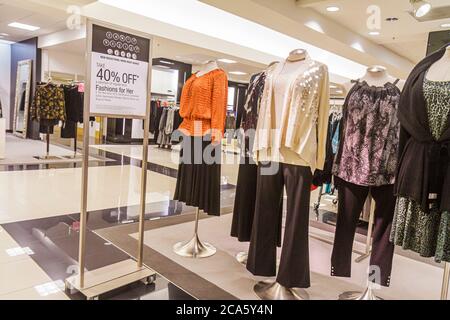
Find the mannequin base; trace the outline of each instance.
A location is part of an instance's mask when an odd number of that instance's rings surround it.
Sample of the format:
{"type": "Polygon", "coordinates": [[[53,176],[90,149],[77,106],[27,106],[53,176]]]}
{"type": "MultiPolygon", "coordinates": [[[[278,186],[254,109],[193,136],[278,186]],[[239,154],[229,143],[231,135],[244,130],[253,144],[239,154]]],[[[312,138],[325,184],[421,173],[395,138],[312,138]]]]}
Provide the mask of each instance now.
{"type": "Polygon", "coordinates": [[[339,300],[351,300],[370,301],[383,300],[383,299],[375,295],[373,289],[369,286],[364,292],[360,292],[352,291],[342,293],[339,297],[339,300]]]}
{"type": "Polygon", "coordinates": [[[298,288],[288,288],[284,287],[277,282],[269,281],[263,281],[256,284],[254,288],[255,293],[263,300],[308,300],[310,299],[309,295],[306,290],[298,288]]]}
{"type": "Polygon", "coordinates": [[[248,257],[248,253],[246,252],[241,252],[236,255],[236,259],[239,263],[243,265],[247,265],[248,257]]]}
{"type": "Polygon", "coordinates": [[[188,242],[181,242],[176,244],[173,248],[174,252],[180,256],[190,258],[207,258],[212,256],[216,254],[217,249],[210,244],[201,242],[197,234],[195,234],[193,238],[188,242]]]}

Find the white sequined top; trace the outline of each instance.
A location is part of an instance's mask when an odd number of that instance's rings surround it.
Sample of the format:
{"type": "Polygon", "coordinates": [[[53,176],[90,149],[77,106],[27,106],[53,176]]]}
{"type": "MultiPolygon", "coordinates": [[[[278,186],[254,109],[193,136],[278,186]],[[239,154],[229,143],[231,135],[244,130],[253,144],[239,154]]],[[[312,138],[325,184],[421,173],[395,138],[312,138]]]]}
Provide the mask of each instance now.
{"type": "Polygon", "coordinates": [[[270,70],[267,75],[255,139],[254,148],[255,159],[260,162],[270,161],[310,167],[313,173],[316,169],[323,169],[326,155],[326,142],[329,112],[329,78],[327,66],[308,57],[304,60],[299,62],[287,62],[281,63],[275,68],[270,70]]]}

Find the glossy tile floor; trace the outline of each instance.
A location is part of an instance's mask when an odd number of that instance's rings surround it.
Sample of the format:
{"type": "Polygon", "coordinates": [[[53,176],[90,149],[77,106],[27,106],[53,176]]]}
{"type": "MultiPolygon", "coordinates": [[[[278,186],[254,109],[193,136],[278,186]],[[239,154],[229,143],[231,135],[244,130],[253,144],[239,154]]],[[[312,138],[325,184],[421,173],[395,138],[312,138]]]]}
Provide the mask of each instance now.
{"type": "MultiPolygon", "coordinates": [[[[46,148],[44,142],[24,140],[9,136],[7,146],[10,156],[7,162],[0,163],[0,299],[82,299],[81,294],[71,295],[64,292],[63,280],[77,270],[79,221],[82,165],[78,162],[40,163],[28,162],[30,155],[46,148]]],[[[89,173],[88,226],[86,262],[86,269],[91,270],[128,259],[128,255],[100,236],[100,230],[134,224],[138,219],[142,157],[142,145],[96,145],[91,148],[91,156],[99,161],[91,161],[89,173]]],[[[150,146],[149,151],[146,215],[146,221],[192,213],[194,209],[171,200],[175,191],[179,154],[178,147],[168,150],[150,146]]],[[[101,297],[103,299],[187,299],[191,297],[166,280],[158,278],[155,284],[148,286],[136,283],[101,297]]],[[[238,156],[230,152],[224,152],[222,171],[222,208],[230,213],[233,205],[238,172],[238,156]]],[[[334,196],[324,196],[317,214],[311,209],[312,226],[332,226],[335,222],[334,196]]],[[[69,147],[52,145],[52,149],[63,154],[72,153],[69,147]]],[[[317,201],[319,191],[315,190],[312,195],[311,206],[317,201]]],[[[363,223],[359,231],[362,235],[366,232],[363,223]]],[[[364,242],[363,236],[358,234],[357,239],[364,242]]]]}

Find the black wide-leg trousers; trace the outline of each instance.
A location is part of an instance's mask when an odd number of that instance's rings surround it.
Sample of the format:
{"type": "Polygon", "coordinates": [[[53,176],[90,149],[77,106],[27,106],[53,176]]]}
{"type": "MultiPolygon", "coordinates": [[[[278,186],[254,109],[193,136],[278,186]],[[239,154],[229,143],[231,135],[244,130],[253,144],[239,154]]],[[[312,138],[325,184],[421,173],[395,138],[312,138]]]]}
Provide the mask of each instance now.
{"type": "MultiPolygon", "coordinates": [[[[246,157],[241,159],[241,163],[239,167],[238,179],[237,183],[235,201],[234,205],[232,227],[231,232],[231,236],[236,238],[241,242],[250,242],[253,226],[254,216],[257,193],[258,166],[252,162],[250,158],[246,157]]],[[[283,206],[280,204],[280,211],[279,215],[280,219],[278,225],[278,239],[277,243],[280,248],[281,246],[282,222],[282,212],[283,206]]],[[[279,200],[282,205],[283,200],[282,195],[279,200]]]]}
{"type": "Polygon", "coordinates": [[[248,259],[247,268],[252,274],[259,276],[272,277],[276,275],[278,225],[282,213],[280,200],[283,196],[284,186],[286,186],[287,196],[287,212],[281,258],[277,279],[278,284],[288,288],[308,288],[310,284],[309,249],[309,216],[312,176],[311,169],[307,167],[278,163],[279,169],[275,174],[269,175],[262,174],[265,169],[274,163],[259,164],[258,170],[257,193],[254,221],[248,259]]]}
{"type": "Polygon", "coordinates": [[[351,277],[352,252],[353,244],[357,225],[366,200],[370,191],[375,203],[375,220],[374,225],[372,250],[370,262],[371,270],[370,278],[372,282],[381,282],[377,284],[388,287],[390,282],[394,249],[394,245],[389,241],[396,201],[395,201],[393,185],[388,185],[376,187],[359,186],[345,181],[339,178],[335,177],[335,183],[338,188],[338,213],[334,245],[331,262],[331,275],[341,277],[351,277]],[[378,270],[379,274],[373,274],[378,270]]]}

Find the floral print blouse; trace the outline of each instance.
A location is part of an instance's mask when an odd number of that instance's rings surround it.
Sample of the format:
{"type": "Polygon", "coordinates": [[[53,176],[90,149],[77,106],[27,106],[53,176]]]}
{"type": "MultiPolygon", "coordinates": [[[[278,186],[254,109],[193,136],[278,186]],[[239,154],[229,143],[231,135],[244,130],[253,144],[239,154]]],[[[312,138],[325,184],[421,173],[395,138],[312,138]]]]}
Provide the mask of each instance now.
{"type": "Polygon", "coordinates": [[[55,120],[66,121],[65,101],[65,97],[63,88],[52,84],[46,84],[37,86],[35,94],[31,108],[31,118],[38,121],[43,120],[55,120]]]}
{"type": "Polygon", "coordinates": [[[395,177],[398,155],[400,123],[397,117],[397,111],[401,93],[396,83],[387,83],[382,87],[371,86],[365,81],[358,81],[349,93],[343,108],[343,117],[341,127],[341,140],[339,150],[333,168],[333,174],[348,182],[364,186],[378,186],[391,184],[395,183],[395,177]]]}

